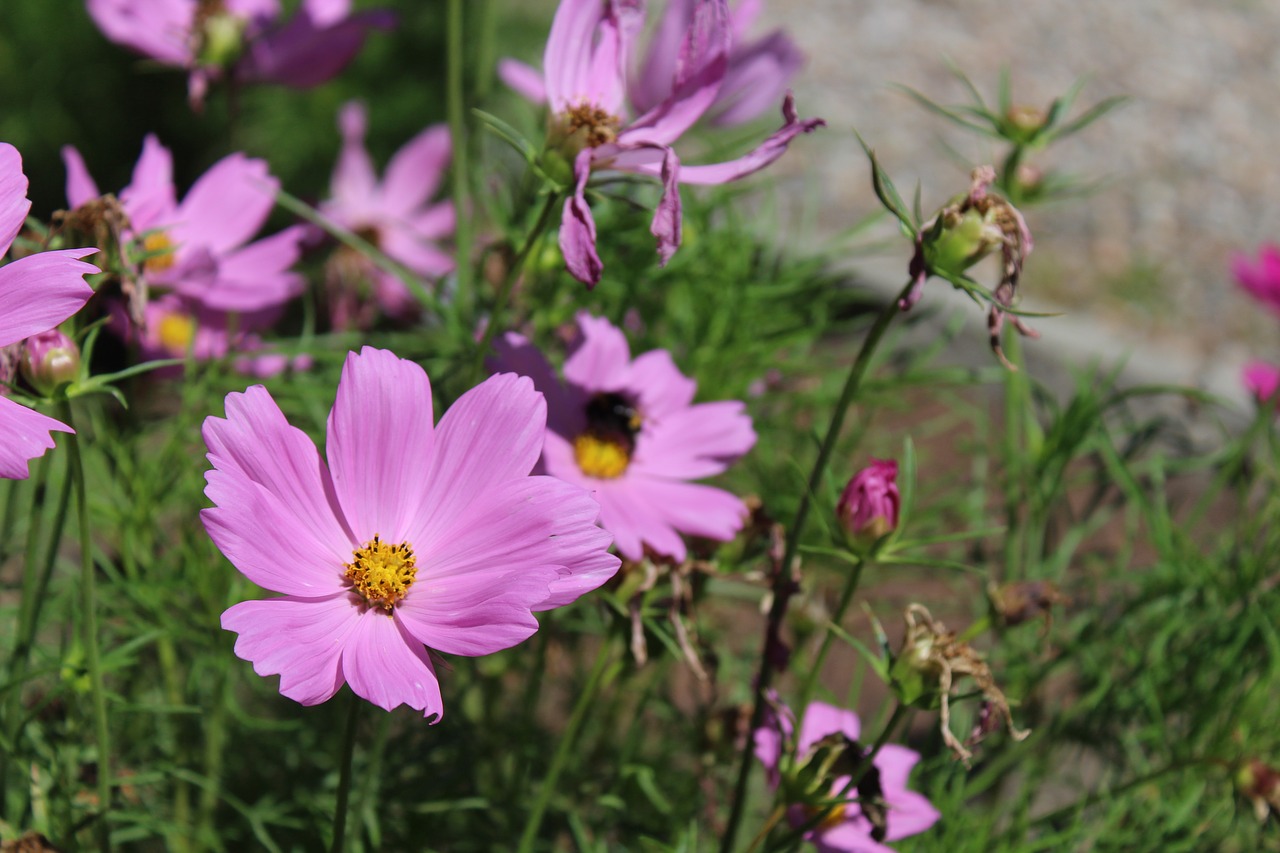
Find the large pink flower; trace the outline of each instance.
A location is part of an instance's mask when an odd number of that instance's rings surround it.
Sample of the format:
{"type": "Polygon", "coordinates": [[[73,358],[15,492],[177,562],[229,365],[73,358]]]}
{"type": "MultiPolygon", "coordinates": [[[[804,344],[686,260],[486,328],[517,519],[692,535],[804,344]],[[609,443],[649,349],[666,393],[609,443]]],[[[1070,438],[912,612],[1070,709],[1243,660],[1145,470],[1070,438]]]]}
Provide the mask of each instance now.
{"type": "Polygon", "coordinates": [[[1280,314],[1280,246],[1273,244],[1263,244],[1258,248],[1257,261],[1253,262],[1246,255],[1238,254],[1233,257],[1231,264],[1234,276],[1238,284],[1258,301],[1274,312],[1280,314]]]}
{"type": "MultiPolygon", "coordinates": [[[[910,748],[886,743],[876,755],[872,765],[878,772],[886,812],[884,841],[894,841],[926,831],[941,817],[925,796],[907,789],[908,777],[921,756],[910,748]]],[[[857,791],[846,793],[847,803],[824,819],[804,836],[824,853],[894,853],[891,848],[872,837],[873,825],[857,805],[857,791]]],[[[856,714],[822,702],[811,702],[805,711],[795,749],[801,759],[826,735],[841,733],[856,741],[860,736],[860,722],[856,714]]],[[[778,784],[784,742],[795,729],[788,709],[782,716],[754,733],[755,754],[765,766],[772,785],[778,784]]],[[[806,823],[809,815],[804,806],[795,805],[788,810],[788,819],[796,826],[806,823]]],[[[848,776],[833,779],[830,795],[837,796],[851,780],[848,776]]]]}
{"type": "MultiPolygon", "coordinates": [[[[170,152],[152,135],[147,136],[130,184],[118,194],[133,229],[125,236],[148,254],[141,271],[149,286],[170,290],[217,312],[253,312],[278,306],[303,291],[305,280],[289,270],[299,258],[304,229],[297,225],[252,243],[247,243],[262,227],[274,206],[279,181],[270,175],[265,161],[236,153],[221,159],[196,181],[180,204],[176,199],[170,152]]],[[[100,195],[78,151],[69,145],[62,150],[68,174],[67,189],[68,203],[74,208],[100,195]]]]}
{"type": "MultiPolygon", "coordinates": [[[[338,123],[345,142],[331,181],[331,198],[322,204],[320,210],[339,224],[361,235],[410,270],[430,279],[437,279],[454,269],[454,257],[438,248],[435,242],[452,235],[455,225],[454,205],[448,201],[433,204],[429,202],[439,187],[451,155],[450,133],[444,125],[432,125],[407,142],[389,161],[383,180],[379,181],[365,145],[366,115],[362,103],[350,102],[343,106],[338,123]]],[[[362,272],[373,279],[378,301],[389,315],[403,314],[417,303],[396,276],[362,264],[362,272]]]]}
{"type": "Polygon", "coordinates": [[[539,626],[532,612],[565,605],[612,577],[620,562],[606,552],[611,538],[595,525],[599,507],[583,490],[549,477],[528,476],[542,448],[546,405],[529,380],[509,374],[493,377],[460,397],[433,429],[431,387],[423,369],[386,351],[367,348],[347,358],[328,423],[325,465],[310,438],[287,422],[269,393],[259,385],[226,397],[227,419],[209,418],[203,427],[211,464],[206,494],[216,506],[201,512],[206,529],[221,550],[249,580],[284,597],[238,603],[223,614],[222,626],[239,634],[234,650],[261,675],[281,674],[280,692],[308,706],[328,700],[346,681],[356,694],[389,711],[403,703],[437,718],[444,711],[432,653],[478,656],[509,647],[529,637],[539,626]]]}
{"type": "Polygon", "coordinates": [[[601,503],[601,523],[614,536],[619,552],[629,560],[640,560],[646,548],[681,561],[687,555],[681,533],[726,541],[740,531],[748,510],[739,498],[723,490],[687,481],[718,475],[755,444],[756,436],[743,404],[737,401],[692,404],[697,383],[680,372],[666,350],[653,350],[632,359],[623,333],[607,321],[582,312],[576,317],[581,341],[565,363],[563,384],[555,375],[544,356],[525,339],[511,332],[498,342],[498,366],[530,376],[548,399],[549,417],[542,462],[548,474],[589,489],[601,503]]]}
{"type": "MultiPolygon", "coordinates": [[[[83,278],[99,269],[78,259],[98,251],[90,247],[33,254],[0,267],[0,350],[28,337],[52,328],[78,311],[93,293],[83,278]]],[[[66,424],[35,412],[7,398],[0,391],[0,479],[24,479],[29,475],[28,462],[54,447],[51,431],[73,432],[66,424]]],[[[12,145],[0,142],[0,258],[5,255],[22,227],[31,205],[27,195],[28,184],[19,153],[12,145]]]]}
{"type": "Polygon", "coordinates": [[[243,82],[273,82],[300,88],[313,87],[333,77],[358,53],[368,32],[373,28],[387,29],[395,24],[394,16],[385,10],[351,14],[351,0],[305,0],[290,21],[281,24],[279,0],[85,0],[91,18],[108,38],[160,63],[189,70],[189,95],[193,106],[200,106],[210,83],[226,75],[243,82]]]}
{"type": "MultiPolygon", "coordinates": [[[[592,171],[609,169],[657,177],[664,188],[651,225],[661,263],[666,264],[681,242],[681,203],[677,184],[720,184],[747,176],[781,157],[791,140],[824,124],[821,119],[798,120],[790,94],[782,102],[784,125],[753,151],[735,160],[714,165],[684,166],[671,146],[715,104],[729,71],[733,25],[725,0],[695,0],[687,20],[679,19],[678,43],[678,59],[645,89],[653,104],[631,119],[626,110],[629,58],[636,36],[643,27],[643,3],[638,0],[561,0],[545,47],[543,91],[551,111],[551,140],[573,159],[574,192],[565,201],[559,241],[568,268],[575,277],[591,286],[599,281],[603,267],[596,251],[596,227],[584,193],[592,171]]],[[[527,70],[506,62],[503,75],[524,92],[537,93],[527,70]]]]}

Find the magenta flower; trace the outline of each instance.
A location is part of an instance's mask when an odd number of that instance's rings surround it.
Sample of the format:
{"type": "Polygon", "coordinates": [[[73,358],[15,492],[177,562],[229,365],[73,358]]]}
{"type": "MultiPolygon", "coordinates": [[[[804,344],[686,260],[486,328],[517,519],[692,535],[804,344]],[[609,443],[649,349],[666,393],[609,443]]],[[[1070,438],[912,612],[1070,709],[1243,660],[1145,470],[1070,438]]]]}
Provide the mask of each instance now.
{"type": "MultiPolygon", "coordinates": [[[[245,244],[263,226],[273,207],[279,181],[269,174],[266,162],[237,153],[221,159],[196,181],[180,204],[176,200],[170,152],[152,135],[147,136],[130,184],[118,194],[132,227],[126,236],[146,258],[141,264],[141,274],[150,287],[169,290],[216,312],[253,312],[275,307],[300,293],[306,284],[301,276],[288,270],[300,256],[300,243],[306,231],[298,225],[252,243],[245,244]]],[[[75,208],[100,195],[77,150],[67,145],[61,152],[68,172],[67,193],[69,204],[75,208]]]]}
{"type": "Polygon", "coordinates": [[[160,63],[189,71],[189,97],[193,106],[199,108],[211,82],[227,77],[240,82],[270,82],[307,89],[331,79],[355,57],[371,29],[388,29],[396,24],[394,15],[384,10],[352,14],[350,0],[305,0],[290,21],[279,22],[281,11],[278,0],[86,0],[88,12],[101,31],[110,39],[160,63]]]}
{"type": "MultiPolygon", "coordinates": [[[[857,791],[846,792],[844,803],[829,810],[815,828],[806,832],[805,837],[824,853],[891,853],[893,849],[879,842],[898,840],[926,831],[941,817],[925,796],[907,789],[908,777],[921,756],[909,748],[886,743],[871,762],[878,772],[885,813],[883,837],[877,841],[878,830],[859,808],[857,791]]],[[[806,708],[795,747],[796,759],[803,762],[818,742],[827,735],[842,733],[853,741],[860,737],[860,721],[855,713],[814,701],[806,708]]],[[[790,739],[795,726],[789,711],[784,708],[782,718],[771,725],[757,729],[754,735],[755,754],[765,766],[771,785],[778,787],[783,766],[784,742],[790,739]]],[[[808,823],[814,808],[795,804],[788,809],[787,816],[793,827],[808,823]]],[[[830,797],[838,797],[851,779],[847,775],[832,780],[830,797]]]]}
{"type": "Polygon", "coordinates": [[[1273,365],[1262,361],[1250,361],[1244,368],[1242,372],[1242,380],[1245,386],[1258,403],[1262,404],[1272,399],[1280,388],[1280,366],[1273,365]]]}
{"type": "Polygon", "coordinates": [[[1274,312],[1280,314],[1280,246],[1268,243],[1260,246],[1258,250],[1257,262],[1253,263],[1246,255],[1238,254],[1232,258],[1232,270],[1237,283],[1257,300],[1274,312]]]}
{"type": "Polygon", "coordinates": [[[541,452],[547,405],[529,380],[509,374],[493,377],[461,396],[433,429],[431,387],[422,368],[387,351],[366,348],[347,357],[328,424],[325,463],[305,433],[289,425],[269,393],[259,385],[226,397],[227,418],[208,418],[203,429],[211,464],[206,492],[215,507],[201,511],[206,530],[223,553],[250,581],[284,596],[240,603],[223,613],[222,627],[239,634],[234,651],[261,675],[280,674],[280,693],[307,706],[328,700],[346,681],[355,693],[386,710],[405,704],[438,718],[444,710],[433,658],[442,653],[476,657],[518,644],[538,630],[533,612],[559,607],[598,587],[616,572],[620,561],[606,552],[611,538],[595,525],[599,507],[583,490],[549,477],[528,476],[541,452]]]}
{"type": "Polygon", "coordinates": [[[580,338],[576,349],[565,362],[563,383],[557,378],[542,353],[522,337],[511,332],[498,342],[498,366],[530,376],[548,400],[549,418],[541,462],[548,474],[589,489],[601,504],[601,524],[612,533],[620,553],[628,560],[640,560],[647,549],[680,561],[687,555],[680,533],[724,541],[734,538],[749,512],[740,499],[723,490],[687,481],[718,475],[755,444],[756,436],[741,401],[692,404],[697,383],[679,372],[667,350],[654,350],[631,359],[625,335],[606,320],[582,312],[576,317],[580,338]]]}
{"type": "MultiPolygon", "coordinates": [[[[450,160],[451,148],[448,127],[434,124],[406,143],[389,162],[383,180],[379,181],[365,146],[366,116],[362,103],[348,102],[341,110],[339,124],[345,142],[331,181],[331,198],[322,204],[320,210],[343,227],[357,233],[409,269],[428,279],[437,279],[454,270],[453,256],[436,247],[436,242],[453,234],[456,216],[451,202],[429,202],[439,187],[450,160]]],[[[359,273],[373,280],[377,300],[390,316],[403,315],[417,305],[416,301],[397,277],[363,262],[359,273]]]]}
{"type": "MultiPolygon", "coordinates": [[[[573,161],[574,190],[564,204],[559,242],[569,272],[592,287],[601,278],[602,264],[596,251],[596,227],[584,193],[592,171],[608,169],[660,178],[664,189],[651,225],[661,264],[666,264],[681,242],[681,203],[677,184],[720,184],[750,175],[780,157],[793,138],[825,124],[821,119],[798,120],[789,93],[782,102],[784,125],[753,151],[735,160],[713,165],[683,166],[671,145],[712,107],[726,81],[733,29],[725,0],[695,0],[687,24],[679,35],[679,58],[668,77],[654,82],[649,92],[655,105],[628,119],[624,101],[628,91],[627,71],[632,45],[643,24],[643,5],[636,0],[562,0],[555,16],[544,54],[545,81],[543,89],[551,111],[550,143],[573,161]]],[[[505,78],[526,93],[537,94],[527,70],[507,62],[502,65],[505,78]]]]}
{"type": "Polygon", "coordinates": [[[854,475],[845,488],[837,504],[837,516],[846,530],[857,539],[873,542],[896,529],[899,520],[900,496],[896,481],[898,469],[896,461],[871,459],[871,464],[854,475]]]}
{"type": "MultiPolygon", "coordinates": [[[[99,272],[97,268],[78,259],[97,252],[92,247],[33,254],[0,267],[0,351],[39,333],[47,331],[77,312],[94,292],[84,281],[84,275],[99,272]]],[[[24,407],[0,393],[0,479],[26,479],[29,475],[28,462],[55,446],[51,431],[72,432],[65,424],[24,407]]],[[[27,195],[28,180],[23,172],[20,154],[12,145],[0,142],[0,257],[6,255],[22,227],[31,205],[27,195]]],[[[11,356],[0,356],[0,361],[9,363],[11,356]]]]}

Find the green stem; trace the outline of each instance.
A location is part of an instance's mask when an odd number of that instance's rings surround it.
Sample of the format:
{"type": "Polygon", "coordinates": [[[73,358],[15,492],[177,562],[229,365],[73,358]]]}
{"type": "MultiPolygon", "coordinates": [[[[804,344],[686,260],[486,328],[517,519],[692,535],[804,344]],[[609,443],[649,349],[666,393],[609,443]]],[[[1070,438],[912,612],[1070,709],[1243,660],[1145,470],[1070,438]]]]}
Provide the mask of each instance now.
{"type": "Polygon", "coordinates": [[[332,853],[342,853],[345,845],[347,815],[351,783],[353,758],[360,708],[364,701],[349,691],[347,722],[343,737],[339,784],[333,822],[332,853]]]}
{"type": "MultiPolygon", "coordinates": [[[[781,623],[789,596],[778,594],[782,587],[791,582],[791,567],[797,555],[813,496],[821,486],[828,462],[839,437],[847,411],[855,398],[876,349],[893,319],[899,312],[898,303],[912,290],[913,282],[909,281],[897,297],[883,308],[868,333],[851,367],[809,477],[807,487],[801,497],[793,523],[788,531],[785,550],[780,570],[774,580],[774,602],[768,617],[768,625],[775,626],[781,623]]],[[[729,820],[721,844],[721,853],[732,853],[745,809],[747,787],[753,763],[753,742],[748,736],[742,750],[729,820]]],[[[760,667],[755,686],[755,699],[749,732],[754,732],[762,723],[766,706],[766,696],[771,685],[773,673],[770,649],[765,648],[760,657],[760,667]]]]}
{"type": "MultiPolygon", "coordinates": [[[[67,445],[71,478],[74,482],[77,503],[81,560],[81,620],[86,661],[91,688],[92,709],[97,755],[97,789],[100,810],[96,825],[99,847],[106,852],[111,849],[107,816],[111,809],[111,790],[110,742],[105,690],[99,652],[96,595],[96,576],[93,555],[86,482],[80,447],[80,436],[73,432],[68,435],[67,445]]],[[[62,420],[74,429],[72,408],[68,400],[61,403],[62,420]]]]}
{"type": "MultiPolygon", "coordinates": [[[[823,665],[835,638],[835,633],[828,627],[824,634],[822,643],[810,669],[801,687],[796,707],[802,712],[808,705],[816,688],[823,665]]],[[[859,558],[847,577],[836,609],[830,620],[831,626],[840,626],[858,586],[866,562],[864,558],[859,558]]]]}
{"type": "Polygon", "coordinates": [[[456,215],[455,236],[457,293],[462,300],[473,300],[471,259],[472,247],[469,189],[469,144],[465,123],[464,40],[462,0],[448,0],[446,28],[446,107],[451,136],[453,161],[452,194],[456,215]]]}
{"type": "MultiPolygon", "coordinates": [[[[68,457],[68,470],[65,474],[43,562],[37,572],[28,571],[24,576],[23,597],[20,604],[19,631],[14,653],[13,666],[15,678],[24,672],[39,624],[40,615],[60,547],[71,496],[72,480],[68,457]]],[[[33,556],[33,549],[29,545],[28,557],[33,556]]],[[[39,531],[38,525],[32,532],[38,535],[39,531]]],[[[45,468],[52,468],[51,460],[45,468]]],[[[40,510],[35,508],[32,515],[40,510]]],[[[44,486],[42,476],[41,491],[44,486]]]]}
{"type": "Polygon", "coordinates": [[[518,848],[519,853],[531,853],[545,813],[583,722],[603,682],[610,660],[610,643],[607,637],[602,639],[593,668],[565,727],[556,751],[525,825],[518,848]]]}

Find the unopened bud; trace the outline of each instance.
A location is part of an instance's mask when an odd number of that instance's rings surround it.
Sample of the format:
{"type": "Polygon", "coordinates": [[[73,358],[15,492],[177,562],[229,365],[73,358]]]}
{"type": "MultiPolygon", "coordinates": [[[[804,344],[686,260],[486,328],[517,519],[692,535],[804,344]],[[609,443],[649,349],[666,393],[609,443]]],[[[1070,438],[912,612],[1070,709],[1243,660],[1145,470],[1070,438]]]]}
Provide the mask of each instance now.
{"type": "Polygon", "coordinates": [[[1046,111],[1037,107],[1026,105],[1017,105],[1011,107],[1006,113],[1006,119],[1022,140],[1028,140],[1043,128],[1047,119],[1046,111]]]}
{"type": "Polygon", "coordinates": [[[25,339],[20,365],[22,376],[33,388],[43,394],[49,395],[61,384],[73,381],[78,378],[80,369],[80,352],[74,341],[60,331],[53,329],[25,339]]]}
{"type": "Polygon", "coordinates": [[[243,19],[219,10],[206,15],[201,23],[198,56],[200,64],[226,67],[236,60],[242,51],[245,23],[243,19]]]}
{"type": "Polygon", "coordinates": [[[6,396],[9,390],[8,384],[13,382],[17,375],[22,346],[20,342],[0,348],[0,397],[6,396]]]}
{"type": "Polygon", "coordinates": [[[871,464],[853,476],[844,490],[837,504],[837,515],[842,525],[854,538],[856,543],[865,547],[895,530],[899,521],[900,497],[896,479],[898,469],[896,461],[872,459],[871,464]]]}

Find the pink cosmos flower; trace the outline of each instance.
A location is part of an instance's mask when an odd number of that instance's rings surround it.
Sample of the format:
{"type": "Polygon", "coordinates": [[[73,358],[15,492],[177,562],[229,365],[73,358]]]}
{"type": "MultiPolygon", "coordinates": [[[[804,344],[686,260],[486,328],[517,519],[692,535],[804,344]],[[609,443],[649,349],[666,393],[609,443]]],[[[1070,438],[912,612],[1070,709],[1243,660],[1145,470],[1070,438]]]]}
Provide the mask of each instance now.
{"type": "Polygon", "coordinates": [[[227,76],[239,82],[272,82],[307,89],[331,79],[356,56],[371,29],[389,29],[396,23],[393,13],[383,10],[352,14],[350,0],[305,0],[290,21],[281,24],[279,0],[86,0],[88,12],[101,31],[110,39],[162,64],[189,70],[189,97],[193,107],[199,108],[211,82],[227,76]]]}
{"type": "MultiPolygon", "coordinates": [[[[436,242],[453,234],[456,213],[451,202],[429,203],[439,187],[451,155],[450,133],[445,125],[433,125],[414,137],[392,157],[382,181],[378,180],[365,145],[366,113],[362,103],[348,102],[341,111],[338,123],[345,142],[331,181],[331,198],[320,206],[321,211],[337,223],[362,236],[409,269],[429,279],[437,279],[454,270],[453,256],[437,248],[436,242]]],[[[370,265],[362,257],[356,260],[356,275],[373,280],[377,300],[391,316],[404,315],[416,306],[416,301],[397,277],[370,265]]],[[[335,317],[335,325],[341,327],[346,316],[356,311],[339,300],[340,317],[335,317]]]]}
{"type": "Polygon", "coordinates": [[[444,709],[433,658],[441,653],[476,657],[515,645],[538,630],[533,612],[559,607],[598,587],[616,572],[620,561],[607,553],[610,537],[595,525],[599,507],[583,490],[549,477],[528,476],[541,452],[547,405],[528,379],[508,374],[493,377],[461,396],[433,429],[431,387],[423,369],[386,351],[367,348],[347,357],[328,424],[325,464],[309,437],[288,423],[269,393],[259,385],[226,397],[227,418],[208,418],[203,429],[211,464],[206,492],[215,507],[201,511],[206,530],[223,553],[251,581],[283,596],[240,603],[223,613],[222,627],[239,634],[234,651],[261,675],[280,674],[280,693],[305,705],[323,703],[347,682],[355,693],[386,710],[405,704],[438,718],[444,709]]]}
{"type": "Polygon", "coordinates": [[[1245,366],[1242,372],[1242,381],[1258,403],[1262,404],[1273,398],[1280,387],[1280,366],[1273,365],[1262,361],[1252,361],[1245,366]]]}
{"type": "MultiPolygon", "coordinates": [[[[210,310],[224,312],[254,312],[278,306],[300,293],[306,284],[301,276],[288,270],[297,262],[305,230],[297,225],[252,243],[246,243],[262,226],[271,212],[279,182],[269,174],[265,161],[236,153],[221,159],[196,181],[180,204],[176,201],[171,154],[152,134],[147,136],[130,184],[118,194],[133,229],[125,236],[147,254],[140,271],[150,287],[170,290],[210,310]]],[[[69,204],[75,208],[100,195],[77,149],[67,145],[61,152],[68,172],[67,193],[69,204]]]]}
{"type": "Polygon", "coordinates": [[[641,560],[646,548],[681,562],[687,555],[680,533],[724,541],[734,538],[749,512],[741,500],[726,491],[688,481],[720,474],[755,444],[756,436],[741,401],[692,404],[697,383],[679,372],[667,350],[654,350],[631,359],[625,335],[608,321],[582,312],[577,315],[579,343],[564,365],[564,382],[559,381],[542,353],[520,335],[511,332],[499,340],[497,366],[529,376],[548,399],[549,417],[541,463],[548,474],[589,489],[601,504],[601,524],[613,535],[620,553],[628,560],[641,560]]]}
{"type": "Polygon", "coordinates": [[[896,481],[898,468],[896,461],[871,459],[871,464],[854,475],[845,488],[837,504],[837,516],[842,524],[853,536],[875,541],[897,528],[899,516],[900,496],[896,481]]]}
{"type": "Polygon", "coordinates": [[[1257,263],[1252,263],[1248,256],[1241,254],[1235,255],[1232,260],[1232,271],[1237,282],[1243,289],[1264,305],[1274,312],[1280,314],[1280,246],[1268,243],[1258,247],[1257,263]]]}
{"type": "MultiPolygon", "coordinates": [[[[781,105],[785,124],[753,151],[736,160],[713,165],[683,166],[671,145],[713,106],[727,78],[733,28],[725,0],[696,0],[679,38],[678,57],[667,78],[656,80],[648,91],[655,104],[629,119],[624,102],[628,91],[627,72],[632,46],[643,25],[643,3],[638,0],[560,0],[544,54],[545,81],[542,89],[551,110],[549,142],[573,160],[574,190],[564,204],[559,241],[569,272],[592,287],[599,281],[603,267],[596,251],[596,227],[584,193],[592,171],[607,169],[657,177],[664,188],[651,225],[661,263],[666,264],[681,242],[681,203],[677,184],[720,184],[747,176],[780,158],[793,138],[825,124],[821,119],[798,120],[790,93],[781,105]]],[[[507,62],[502,67],[506,79],[520,90],[536,94],[529,71],[507,62]]]]}
{"type": "MultiPolygon", "coordinates": [[[[84,275],[100,271],[95,267],[78,259],[97,252],[92,247],[31,254],[0,267],[0,350],[5,350],[24,339],[50,329],[77,312],[94,292],[84,281],[84,275]]],[[[37,413],[0,394],[0,479],[26,479],[29,475],[28,462],[55,446],[51,431],[72,432],[71,428],[56,420],[37,413]]],[[[27,195],[28,180],[23,172],[20,154],[12,145],[0,142],[0,258],[6,254],[22,227],[31,205],[27,195]]],[[[11,368],[10,357],[0,357],[11,368]]]]}
{"type": "MultiPolygon", "coordinates": [[[[907,789],[908,777],[921,756],[909,748],[886,743],[876,755],[872,765],[878,772],[886,812],[884,841],[894,841],[926,831],[940,818],[940,814],[923,795],[907,789]]],[[[858,806],[857,791],[849,791],[844,805],[835,808],[804,836],[822,853],[893,853],[892,849],[873,837],[874,826],[858,806]]],[[[806,708],[795,747],[797,756],[802,758],[826,735],[842,733],[854,741],[860,737],[860,721],[855,713],[814,701],[806,708]]],[[[765,766],[772,786],[779,784],[784,741],[790,738],[795,726],[788,710],[784,708],[782,718],[754,733],[755,754],[765,766]]],[[[806,823],[811,814],[803,805],[793,805],[788,811],[788,818],[794,827],[806,823]]],[[[835,778],[831,787],[831,796],[836,798],[850,781],[849,776],[835,778]]]]}

